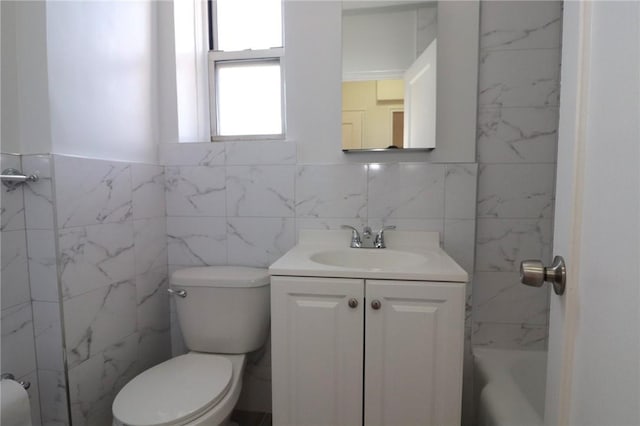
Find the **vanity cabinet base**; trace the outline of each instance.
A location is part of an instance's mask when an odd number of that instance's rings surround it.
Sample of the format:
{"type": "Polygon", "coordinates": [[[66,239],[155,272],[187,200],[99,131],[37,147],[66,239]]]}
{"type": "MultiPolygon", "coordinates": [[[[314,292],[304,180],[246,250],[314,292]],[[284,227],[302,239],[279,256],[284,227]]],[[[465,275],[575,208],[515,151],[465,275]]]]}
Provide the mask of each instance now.
{"type": "Polygon", "coordinates": [[[461,406],[465,284],[407,281],[272,276],[271,284],[272,322],[272,367],[273,421],[276,426],[287,425],[460,425],[461,406]]]}

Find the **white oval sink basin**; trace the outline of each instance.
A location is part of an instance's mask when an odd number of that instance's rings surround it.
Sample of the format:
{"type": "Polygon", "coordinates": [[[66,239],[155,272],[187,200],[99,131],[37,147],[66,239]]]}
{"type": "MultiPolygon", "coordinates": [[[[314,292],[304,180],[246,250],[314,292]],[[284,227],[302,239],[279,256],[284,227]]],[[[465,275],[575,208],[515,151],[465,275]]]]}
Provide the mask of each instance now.
{"type": "Polygon", "coordinates": [[[427,258],[423,255],[404,251],[385,249],[336,249],[319,252],[310,256],[311,261],[325,265],[361,269],[382,269],[407,267],[420,264],[426,262],[427,258]]]}

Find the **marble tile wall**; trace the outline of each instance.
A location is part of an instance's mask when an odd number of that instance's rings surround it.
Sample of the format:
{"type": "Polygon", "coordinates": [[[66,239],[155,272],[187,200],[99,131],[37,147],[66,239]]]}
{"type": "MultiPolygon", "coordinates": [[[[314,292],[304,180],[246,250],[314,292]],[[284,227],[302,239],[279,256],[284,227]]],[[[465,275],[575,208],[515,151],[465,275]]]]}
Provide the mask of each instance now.
{"type": "MultiPolygon", "coordinates": [[[[0,213],[1,291],[1,371],[14,374],[17,379],[32,382],[28,391],[32,410],[32,421],[35,426],[43,424],[40,407],[40,388],[43,384],[39,379],[36,347],[40,332],[41,321],[40,308],[32,299],[29,276],[29,257],[27,241],[27,226],[25,218],[25,201],[24,186],[20,187],[8,193],[4,187],[0,187],[0,213]]],[[[22,159],[19,155],[1,154],[0,159],[0,171],[9,168],[22,169],[22,159]]]]}
{"type": "MultiPolygon", "coordinates": [[[[235,264],[266,267],[294,246],[299,229],[335,229],[346,223],[361,228],[367,224],[376,229],[384,225],[396,225],[400,229],[413,229],[439,231],[445,247],[467,271],[472,272],[474,255],[477,164],[388,163],[384,164],[299,164],[296,160],[295,143],[261,141],[193,144],[169,144],[161,146],[161,160],[166,166],[166,188],[168,251],[170,270],[191,266],[235,264]]],[[[268,348],[250,358],[239,407],[251,411],[270,411],[270,356],[268,348]]],[[[174,355],[185,351],[172,310],[172,340],[174,355]]]]}
{"type": "Polygon", "coordinates": [[[528,288],[519,284],[519,264],[522,259],[537,258],[549,263],[551,259],[558,117],[562,3],[558,1],[534,1],[500,2],[482,1],[481,6],[481,47],[479,73],[479,104],[477,154],[479,166],[478,177],[476,256],[473,285],[473,344],[500,348],[542,349],[546,347],[549,294],[547,289],[528,288]]]}
{"type": "Polygon", "coordinates": [[[167,269],[166,213],[164,194],[164,170],[163,166],[125,163],[54,155],[56,207],[56,236],[58,247],[58,261],[62,298],[72,420],[74,425],[110,425],[112,400],[126,382],[145,369],[170,357],[169,312],[167,269]]]}
{"type": "Polygon", "coordinates": [[[25,173],[38,173],[40,178],[38,182],[23,186],[24,196],[30,284],[34,317],[35,343],[38,368],[42,425],[69,425],[66,379],[63,357],[63,342],[61,322],[60,299],[57,273],[54,218],[54,206],[51,157],[47,155],[22,155],[22,165],[25,173]]]}

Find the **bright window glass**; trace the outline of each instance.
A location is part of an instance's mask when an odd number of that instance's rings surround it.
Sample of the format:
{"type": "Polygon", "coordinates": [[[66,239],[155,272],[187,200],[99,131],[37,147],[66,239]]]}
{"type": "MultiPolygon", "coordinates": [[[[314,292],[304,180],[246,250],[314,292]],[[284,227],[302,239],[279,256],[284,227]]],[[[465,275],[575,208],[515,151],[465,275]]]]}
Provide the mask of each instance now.
{"type": "Polygon", "coordinates": [[[267,135],[282,134],[281,75],[280,64],[277,60],[262,62],[220,62],[216,63],[219,136],[252,135],[267,135]]]}
{"type": "Polygon", "coordinates": [[[237,51],[249,49],[265,49],[282,46],[282,7],[281,0],[216,0],[217,10],[217,50],[228,51],[237,51]]]}

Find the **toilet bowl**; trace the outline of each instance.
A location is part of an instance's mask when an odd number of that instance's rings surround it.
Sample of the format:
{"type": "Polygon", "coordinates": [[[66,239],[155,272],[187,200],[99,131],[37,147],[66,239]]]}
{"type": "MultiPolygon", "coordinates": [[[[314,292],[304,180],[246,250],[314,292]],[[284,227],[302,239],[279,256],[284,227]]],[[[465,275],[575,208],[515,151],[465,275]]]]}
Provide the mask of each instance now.
{"type": "Polygon", "coordinates": [[[114,426],[175,426],[179,425],[190,426],[215,426],[225,424],[239,398],[242,382],[242,374],[245,362],[245,355],[216,355],[191,352],[171,359],[140,374],[126,385],[118,394],[113,404],[114,426]]]}
{"type": "Polygon", "coordinates": [[[123,387],[116,397],[112,406],[114,426],[215,426],[227,423],[240,394],[246,354],[260,348],[266,340],[269,326],[269,277],[266,269],[226,266],[190,268],[177,271],[171,277],[171,294],[175,296],[176,311],[180,328],[183,333],[185,344],[191,352],[168,360],[141,373],[123,387]]]}

